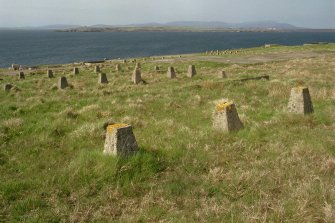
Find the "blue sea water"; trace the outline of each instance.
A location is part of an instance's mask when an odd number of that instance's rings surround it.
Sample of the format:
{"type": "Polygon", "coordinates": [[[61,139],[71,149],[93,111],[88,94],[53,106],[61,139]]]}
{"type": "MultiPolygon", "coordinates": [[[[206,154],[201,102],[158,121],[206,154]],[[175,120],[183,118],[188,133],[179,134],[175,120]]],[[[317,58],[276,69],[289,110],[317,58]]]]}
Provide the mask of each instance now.
{"type": "Polygon", "coordinates": [[[269,33],[263,33],[241,32],[237,33],[227,32],[135,32],[103,33],[71,33],[48,31],[25,31],[21,30],[9,31],[2,30],[0,33],[0,67],[8,67],[13,63],[30,66],[34,65],[49,64],[56,64],[82,61],[122,58],[152,56],[189,53],[202,52],[210,50],[221,50],[261,46],[267,43],[273,43],[287,45],[298,45],[310,42],[335,42],[335,33],[309,32],[269,33]]]}

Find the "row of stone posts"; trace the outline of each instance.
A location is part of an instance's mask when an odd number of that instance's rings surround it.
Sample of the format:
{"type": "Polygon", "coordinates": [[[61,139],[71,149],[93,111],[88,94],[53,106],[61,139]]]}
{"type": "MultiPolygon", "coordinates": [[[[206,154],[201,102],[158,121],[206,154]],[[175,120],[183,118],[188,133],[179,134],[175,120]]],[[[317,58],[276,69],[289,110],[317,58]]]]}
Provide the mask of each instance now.
{"type": "MultiPolygon", "coordinates": [[[[141,71],[141,65],[140,63],[136,63],[135,70],[133,71],[132,80],[134,84],[138,84],[142,82],[141,71]]],[[[104,84],[108,83],[107,77],[105,73],[101,73],[101,70],[99,66],[95,66],[94,68],[94,72],[99,74],[99,83],[104,84]]],[[[195,76],[197,73],[196,69],[194,65],[190,65],[188,69],[187,76],[191,78],[195,76]]],[[[167,76],[168,78],[172,79],[176,78],[176,73],[174,67],[168,67],[167,76]]],[[[47,77],[49,78],[53,78],[54,76],[53,71],[49,69],[47,71],[47,77]]],[[[223,70],[219,72],[219,77],[221,78],[225,78],[227,77],[225,71],[224,72],[223,70]]],[[[76,68],[73,68],[73,74],[78,76],[79,72],[79,68],[74,67],[76,68]]],[[[19,72],[19,79],[25,79],[25,76],[23,72],[19,72]]],[[[120,71],[121,67],[118,63],[116,66],[116,71],[120,71]]],[[[161,69],[157,66],[155,66],[153,70],[158,71],[161,69]]],[[[64,88],[59,87],[62,89],[64,88]]]]}
{"type": "MultiPolygon", "coordinates": [[[[106,138],[104,148],[104,153],[110,155],[129,155],[134,153],[138,151],[138,146],[134,135],[132,130],[132,126],[125,124],[112,124],[107,127],[106,134],[106,138]]],[[[231,101],[225,100],[218,103],[215,108],[213,115],[213,127],[216,131],[224,133],[235,132],[240,130],[244,128],[243,124],[239,117],[235,104],[231,101]]],[[[312,103],[308,88],[303,86],[299,87],[292,88],[288,107],[288,112],[299,114],[309,114],[314,112],[312,103]]]]}

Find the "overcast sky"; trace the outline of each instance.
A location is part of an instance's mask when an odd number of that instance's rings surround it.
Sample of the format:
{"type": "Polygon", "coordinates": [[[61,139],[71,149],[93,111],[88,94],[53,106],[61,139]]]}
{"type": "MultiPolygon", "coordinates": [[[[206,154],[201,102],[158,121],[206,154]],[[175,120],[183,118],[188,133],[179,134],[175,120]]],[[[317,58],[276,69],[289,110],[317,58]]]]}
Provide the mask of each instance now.
{"type": "Polygon", "coordinates": [[[221,21],[228,22],[273,21],[289,23],[297,26],[315,28],[335,28],[335,0],[0,0],[0,27],[37,26],[55,24],[88,25],[100,24],[117,25],[152,22],[193,21],[221,21]]]}

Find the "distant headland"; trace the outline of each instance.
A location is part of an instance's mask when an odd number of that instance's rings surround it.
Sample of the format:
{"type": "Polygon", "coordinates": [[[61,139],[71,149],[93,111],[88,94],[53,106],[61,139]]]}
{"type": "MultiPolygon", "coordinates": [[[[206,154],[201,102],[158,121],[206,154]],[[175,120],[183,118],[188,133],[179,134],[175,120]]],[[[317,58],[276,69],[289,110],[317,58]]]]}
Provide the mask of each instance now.
{"type": "Polygon", "coordinates": [[[118,25],[109,25],[99,24],[90,26],[72,25],[53,25],[33,27],[24,27],[0,28],[1,29],[18,30],[51,30],[59,32],[335,32],[335,29],[316,29],[299,27],[289,24],[270,21],[249,22],[241,23],[231,23],[212,21],[213,22],[191,21],[176,21],[178,22],[160,23],[146,23],[140,24],[118,25]]]}
{"type": "Polygon", "coordinates": [[[312,29],[299,27],[289,24],[270,21],[251,22],[239,23],[231,23],[212,21],[214,22],[188,21],[177,21],[179,22],[161,23],[155,23],[133,24],[121,26],[99,25],[87,26],[67,27],[62,29],[58,29],[55,31],[64,32],[281,32],[304,31],[315,31],[330,32],[334,32],[335,30],[327,29],[312,29]]]}

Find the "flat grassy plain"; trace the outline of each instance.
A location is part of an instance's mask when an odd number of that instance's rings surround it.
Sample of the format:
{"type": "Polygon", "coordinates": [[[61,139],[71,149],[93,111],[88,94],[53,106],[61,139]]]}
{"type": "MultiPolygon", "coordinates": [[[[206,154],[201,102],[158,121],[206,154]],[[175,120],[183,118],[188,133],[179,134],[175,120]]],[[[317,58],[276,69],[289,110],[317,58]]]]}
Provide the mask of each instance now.
{"type": "Polygon", "coordinates": [[[243,49],[236,54],[214,56],[198,54],[154,60],[138,58],[142,65],[142,76],[146,84],[134,85],[131,81],[131,75],[136,63],[121,64],[123,72],[115,72],[116,61],[110,61],[101,65],[109,80],[109,85],[100,85],[92,67],[81,65],[79,75],[71,75],[72,65],[59,65],[54,71],[56,78],[50,79],[46,77],[46,65],[26,76],[26,80],[18,80],[16,76],[5,75],[7,69],[0,70],[1,85],[11,83],[16,87],[9,92],[0,91],[0,221],[7,222],[335,222],[335,44],[306,46],[243,49]],[[103,127],[106,121],[111,121],[132,124],[141,151],[136,155],[129,157],[115,157],[102,155],[105,131],[103,127]],[[215,132],[212,127],[212,116],[216,101],[226,97],[234,101],[245,128],[237,133],[225,134],[215,132]],[[315,113],[307,116],[286,113],[291,88],[301,83],[309,87],[314,107],[315,113]],[[285,59],[254,63],[219,62],[229,60],[258,57],[268,58],[276,54],[286,55],[285,59]],[[252,81],[241,83],[231,81],[238,78],[265,75],[270,75],[270,81],[252,81]],[[64,90],[58,90],[56,86],[59,76],[66,76],[71,87],[64,90]],[[198,74],[192,80],[185,75],[189,64],[196,65],[198,74]],[[166,77],[167,66],[174,66],[177,71],[177,79],[171,80],[166,77]],[[228,79],[218,79],[218,71],[224,69],[227,73],[228,79]],[[161,72],[154,71],[154,65],[160,65],[161,72]]]}

